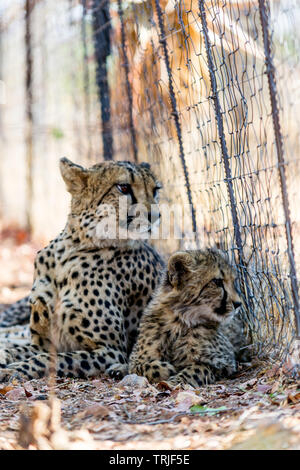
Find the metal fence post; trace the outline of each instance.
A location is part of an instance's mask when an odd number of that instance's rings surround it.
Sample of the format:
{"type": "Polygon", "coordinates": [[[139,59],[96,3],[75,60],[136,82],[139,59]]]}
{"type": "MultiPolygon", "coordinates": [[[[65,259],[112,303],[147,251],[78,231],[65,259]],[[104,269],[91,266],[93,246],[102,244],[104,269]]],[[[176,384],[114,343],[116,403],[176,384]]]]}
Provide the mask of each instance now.
{"type": "Polygon", "coordinates": [[[113,142],[111,122],[110,96],[107,73],[107,59],[111,52],[111,41],[110,36],[111,28],[111,24],[109,8],[110,0],[93,0],[93,24],[94,36],[95,54],[97,66],[96,71],[96,80],[99,92],[101,110],[102,128],[103,156],[105,160],[109,160],[113,159],[113,142]]]}
{"type": "Polygon", "coordinates": [[[296,331],[299,340],[300,338],[300,311],[297,276],[294,251],[289,202],[287,186],[284,153],[279,113],[279,109],[277,96],[278,96],[275,72],[272,55],[269,18],[269,14],[266,0],[259,0],[259,10],[263,36],[265,58],[266,72],[268,79],[268,83],[270,98],[273,125],[278,163],[278,170],[281,187],[281,191],[285,222],[285,230],[290,270],[291,287],[294,304],[294,308],[296,331]]]}
{"type": "Polygon", "coordinates": [[[33,228],[32,223],[33,186],[33,82],[32,84],[33,76],[33,65],[32,42],[32,14],[34,6],[34,0],[26,0],[25,5],[25,65],[25,111],[26,115],[25,132],[26,160],[26,222],[27,230],[31,233],[33,228]]]}
{"type": "Polygon", "coordinates": [[[252,311],[251,291],[247,280],[246,269],[244,261],[241,233],[238,217],[236,200],[233,186],[231,169],[225,135],[222,112],[218,92],[211,44],[209,36],[205,8],[205,0],[199,0],[199,14],[201,21],[207,59],[212,93],[212,97],[217,125],[218,134],[221,146],[222,159],[226,177],[225,181],[227,186],[231,210],[231,214],[234,228],[234,237],[238,254],[239,265],[242,271],[242,280],[244,285],[242,285],[243,294],[247,296],[249,309],[252,311]]]}
{"type": "Polygon", "coordinates": [[[83,76],[84,84],[84,108],[85,116],[86,134],[88,145],[87,155],[87,159],[90,160],[92,155],[92,148],[90,130],[90,113],[91,109],[90,97],[89,92],[90,94],[90,78],[88,62],[87,38],[86,33],[86,26],[87,4],[87,0],[83,0],[82,4],[83,10],[81,24],[81,36],[83,47],[83,64],[84,72],[83,76]]]}
{"type": "Polygon", "coordinates": [[[155,0],[155,4],[159,27],[160,44],[162,45],[164,56],[165,63],[168,75],[168,80],[169,92],[172,110],[172,115],[174,119],[179,149],[179,154],[184,174],[186,190],[187,190],[188,199],[191,210],[191,214],[193,231],[195,235],[195,240],[198,247],[199,242],[198,237],[196,218],[196,215],[191,192],[191,188],[187,166],[184,151],[183,143],[181,126],[178,112],[177,107],[177,103],[173,85],[172,74],[166,40],[166,36],[164,24],[162,15],[162,11],[159,0],[155,0]]]}
{"type": "Polygon", "coordinates": [[[123,58],[123,65],[125,73],[126,91],[127,91],[128,105],[129,125],[131,136],[131,141],[133,153],[134,161],[137,162],[138,160],[138,153],[137,148],[136,133],[133,120],[133,104],[132,91],[129,79],[129,65],[126,47],[126,41],[124,21],[124,17],[122,5],[122,1],[118,0],[118,14],[120,19],[121,29],[121,46],[123,58]]]}

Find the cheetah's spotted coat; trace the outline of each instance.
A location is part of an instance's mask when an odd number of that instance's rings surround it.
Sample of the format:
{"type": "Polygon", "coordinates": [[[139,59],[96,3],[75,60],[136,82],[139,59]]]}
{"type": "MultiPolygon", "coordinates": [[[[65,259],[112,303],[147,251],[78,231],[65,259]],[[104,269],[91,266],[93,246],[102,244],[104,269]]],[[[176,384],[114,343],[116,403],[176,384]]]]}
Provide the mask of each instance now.
{"type": "MultiPolygon", "coordinates": [[[[126,194],[129,207],[137,202],[143,204],[150,215],[151,205],[156,204],[159,185],[148,164],[135,165],[128,162],[108,162],[86,169],[74,164],[66,159],[62,159],[60,165],[62,176],[72,197],[70,214],[65,228],[54,241],[36,255],[34,281],[30,297],[31,311],[30,322],[31,344],[26,346],[14,345],[0,351],[0,380],[5,381],[17,375],[25,379],[39,378],[49,372],[51,350],[56,350],[56,371],[58,376],[79,377],[88,377],[104,372],[119,378],[128,372],[128,357],[137,334],[140,318],[157,284],[163,264],[155,250],[142,240],[99,240],[96,225],[108,214],[100,208],[107,203],[116,210],[117,221],[122,218],[119,212],[120,191],[126,194]]],[[[21,306],[26,314],[24,301],[21,306]]],[[[14,322],[8,321],[7,327],[14,322]]]]}

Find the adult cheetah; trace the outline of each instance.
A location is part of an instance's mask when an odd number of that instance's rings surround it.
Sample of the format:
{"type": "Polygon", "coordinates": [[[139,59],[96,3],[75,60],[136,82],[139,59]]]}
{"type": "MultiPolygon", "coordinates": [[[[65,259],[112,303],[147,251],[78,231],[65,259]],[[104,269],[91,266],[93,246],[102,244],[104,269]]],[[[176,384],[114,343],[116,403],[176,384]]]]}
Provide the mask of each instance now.
{"type": "Polygon", "coordinates": [[[64,158],[60,162],[61,173],[71,197],[71,210],[64,230],[45,248],[38,252],[35,262],[34,282],[30,296],[31,315],[30,320],[31,344],[27,346],[13,345],[0,351],[0,381],[6,381],[16,376],[27,380],[41,377],[49,372],[52,350],[56,359],[56,372],[58,376],[87,378],[104,372],[118,379],[128,372],[128,357],[136,337],[140,319],[158,282],[163,263],[157,252],[144,241],[135,236],[122,239],[118,236],[104,236],[107,217],[113,213],[119,225],[131,231],[135,218],[130,212],[137,204],[142,204],[152,222],[159,218],[157,206],[160,185],[147,164],[135,164],[128,162],[105,162],[86,169],[64,158]],[[121,212],[120,197],[126,200],[128,211],[125,215],[121,212]]]}
{"type": "Polygon", "coordinates": [[[168,381],[171,385],[188,385],[195,387],[214,382],[220,378],[232,375],[237,369],[237,360],[246,359],[243,348],[247,343],[241,319],[238,315],[233,316],[233,311],[241,305],[240,295],[235,286],[235,272],[218,252],[208,249],[207,250],[178,252],[171,256],[168,263],[168,268],[154,297],[147,307],[140,325],[140,333],[130,358],[129,371],[146,377],[152,382],[168,381]]]}

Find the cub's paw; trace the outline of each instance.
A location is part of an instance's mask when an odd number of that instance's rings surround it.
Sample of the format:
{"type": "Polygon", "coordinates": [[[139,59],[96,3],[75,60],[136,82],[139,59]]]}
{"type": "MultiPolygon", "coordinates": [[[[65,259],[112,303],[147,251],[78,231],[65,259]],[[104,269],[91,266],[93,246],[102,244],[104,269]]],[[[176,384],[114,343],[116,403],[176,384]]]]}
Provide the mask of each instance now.
{"type": "Polygon", "coordinates": [[[251,363],[252,357],[252,355],[250,349],[246,348],[244,349],[240,350],[237,356],[237,358],[239,363],[251,363]]]}
{"type": "Polygon", "coordinates": [[[197,389],[204,385],[201,379],[197,377],[194,378],[190,376],[184,376],[179,373],[170,377],[169,379],[162,382],[161,383],[162,386],[171,389],[171,390],[176,389],[186,390],[197,389]]]}
{"type": "Polygon", "coordinates": [[[166,361],[164,361],[154,360],[144,365],[143,370],[143,374],[149,381],[150,382],[155,383],[168,380],[170,376],[176,374],[176,370],[173,366],[173,365],[166,361]]]}
{"type": "Polygon", "coordinates": [[[117,380],[121,380],[122,378],[128,374],[128,364],[114,364],[107,369],[107,374],[112,378],[117,380]]]}
{"type": "Polygon", "coordinates": [[[225,366],[222,371],[222,376],[225,377],[230,377],[234,375],[237,371],[238,370],[237,363],[236,361],[232,361],[232,362],[225,366]]]}
{"type": "Polygon", "coordinates": [[[196,388],[199,388],[199,382],[190,378],[183,377],[179,374],[172,376],[166,381],[164,382],[172,389],[177,389],[179,388],[184,390],[188,390],[196,388]]]}
{"type": "Polygon", "coordinates": [[[216,379],[214,374],[212,370],[208,367],[204,365],[197,365],[195,366],[189,366],[187,367],[177,374],[173,376],[171,376],[167,383],[172,385],[177,388],[179,386],[184,389],[189,388],[198,388],[214,383],[216,379]]]}

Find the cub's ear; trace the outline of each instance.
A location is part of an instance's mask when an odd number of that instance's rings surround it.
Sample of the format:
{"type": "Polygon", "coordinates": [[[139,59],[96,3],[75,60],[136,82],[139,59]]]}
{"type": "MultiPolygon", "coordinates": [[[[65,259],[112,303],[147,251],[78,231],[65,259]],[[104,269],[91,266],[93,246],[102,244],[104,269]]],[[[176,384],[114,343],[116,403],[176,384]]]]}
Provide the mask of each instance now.
{"type": "Polygon", "coordinates": [[[60,168],[61,174],[65,182],[67,190],[73,195],[81,192],[85,187],[87,183],[88,171],[81,166],[73,163],[68,159],[64,157],[60,159],[60,168]]]}
{"type": "Polygon", "coordinates": [[[193,258],[189,252],[176,252],[169,258],[168,265],[168,279],[171,285],[176,288],[180,287],[184,279],[185,275],[191,271],[194,264],[193,258]]]}

